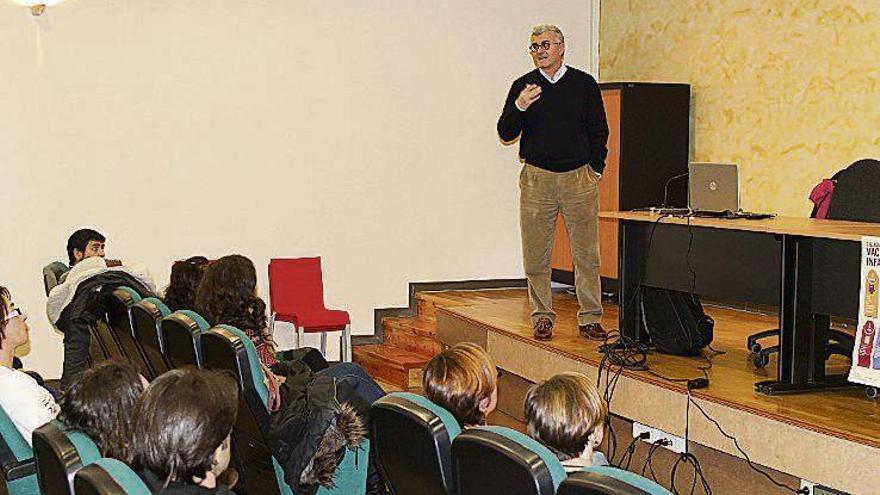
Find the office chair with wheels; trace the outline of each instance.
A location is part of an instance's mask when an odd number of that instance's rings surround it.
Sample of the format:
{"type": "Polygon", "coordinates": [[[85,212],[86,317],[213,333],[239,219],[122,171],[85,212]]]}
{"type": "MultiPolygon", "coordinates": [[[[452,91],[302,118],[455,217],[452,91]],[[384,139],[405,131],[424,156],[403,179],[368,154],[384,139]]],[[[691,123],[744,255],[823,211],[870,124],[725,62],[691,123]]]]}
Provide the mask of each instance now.
{"type": "MultiPolygon", "coordinates": [[[[836,173],[832,179],[836,181],[825,219],[834,220],[841,220],[878,223],[880,219],[880,198],[871,189],[880,181],[880,160],[864,159],[855,162],[846,168],[836,173]]],[[[854,341],[853,335],[837,330],[829,329],[827,318],[816,319],[816,325],[828,334],[825,349],[826,359],[833,355],[852,356],[854,341]]],[[[751,362],[759,369],[767,365],[772,354],[779,351],[779,345],[763,347],[759,340],[767,337],[779,335],[779,330],[775,329],[757,333],[749,336],[747,342],[751,362]]],[[[814,208],[813,216],[817,212],[814,208]]]]}

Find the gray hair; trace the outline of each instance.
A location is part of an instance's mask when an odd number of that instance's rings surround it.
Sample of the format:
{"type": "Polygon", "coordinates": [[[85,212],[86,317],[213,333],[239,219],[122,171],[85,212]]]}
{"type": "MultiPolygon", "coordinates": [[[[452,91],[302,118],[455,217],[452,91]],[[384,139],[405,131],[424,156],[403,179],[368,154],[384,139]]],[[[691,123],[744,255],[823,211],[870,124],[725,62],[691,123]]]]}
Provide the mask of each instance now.
{"type": "Polygon", "coordinates": [[[549,24],[540,24],[542,25],[535,26],[532,31],[531,36],[538,36],[546,32],[552,32],[556,34],[560,42],[564,42],[564,36],[561,30],[557,26],[549,24]]]}

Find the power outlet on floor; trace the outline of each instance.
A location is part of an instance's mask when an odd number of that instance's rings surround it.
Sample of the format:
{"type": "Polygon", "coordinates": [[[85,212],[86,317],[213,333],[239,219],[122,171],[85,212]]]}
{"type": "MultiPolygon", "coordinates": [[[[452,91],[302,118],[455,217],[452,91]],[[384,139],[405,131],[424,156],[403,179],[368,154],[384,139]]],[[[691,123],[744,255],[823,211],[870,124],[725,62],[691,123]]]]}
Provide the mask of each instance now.
{"type": "Polygon", "coordinates": [[[633,426],[633,439],[646,432],[649,434],[648,439],[641,439],[650,445],[659,440],[664,439],[668,440],[667,444],[662,446],[665,448],[679,454],[686,454],[686,443],[684,438],[670,434],[661,430],[649,427],[634,421],[633,426]]]}
{"type": "Polygon", "coordinates": [[[809,491],[809,495],[813,495],[814,491],[815,483],[805,480],[801,480],[800,488],[807,488],[809,491]]]}
{"type": "Polygon", "coordinates": [[[842,492],[822,485],[818,485],[812,482],[805,480],[801,480],[801,488],[806,488],[809,490],[808,495],[848,495],[844,492],[842,492]]]}

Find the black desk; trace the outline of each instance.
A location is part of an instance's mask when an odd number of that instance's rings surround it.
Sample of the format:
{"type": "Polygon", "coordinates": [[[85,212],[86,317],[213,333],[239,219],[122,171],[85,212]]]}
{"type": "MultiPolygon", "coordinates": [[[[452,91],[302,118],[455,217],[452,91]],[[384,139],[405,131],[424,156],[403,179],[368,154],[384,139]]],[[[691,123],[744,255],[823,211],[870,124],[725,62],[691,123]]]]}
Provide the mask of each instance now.
{"type": "Polygon", "coordinates": [[[843,375],[825,375],[825,349],[831,316],[856,319],[860,294],[860,244],[862,235],[880,235],[880,225],[863,223],[782,217],[764,220],[744,220],[664,218],[641,212],[603,212],[599,216],[619,219],[619,292],[620,306],[619,327],[622,335],[641,341],[648,339],[640,327],[641,313],[637,301],[638,290],[641,285],[684,291],[722,300],[754,303],[779,307],[780,347],[777,380],[756,383],[756,390],[770,394],[852,386],[843,375]]]}

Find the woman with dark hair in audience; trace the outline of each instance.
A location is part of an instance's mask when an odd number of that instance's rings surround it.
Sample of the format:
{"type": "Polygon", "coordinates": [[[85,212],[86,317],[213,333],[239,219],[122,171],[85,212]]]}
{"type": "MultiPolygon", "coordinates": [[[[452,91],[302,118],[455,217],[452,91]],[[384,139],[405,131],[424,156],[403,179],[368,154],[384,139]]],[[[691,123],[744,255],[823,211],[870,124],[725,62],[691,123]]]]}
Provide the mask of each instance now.
{"type": "Polygon", "coordinates": [[[193,310],[195,307],[195,295],[197,287],[201,281],[206,267],[209,261],[205,256],[194,256],[184,260],[175,261],[172,266],[169,286],[165,289],[164,298],[164,302],[171,311],[186,310],[193,310]]]}
{"type": "Polygon", "coordinates": [[[85,371],[65,392],[60,402],[60,410],[59,418],[67,428],[85,433],[97,444],[102,456],[125,460],[130,446],[130,421],[135,404],[149,383],[129,364],[108,361],[99,364],[85,371]]]}
{"type": "MultiPolygon", "coordinates": [[[[207,268],[196,295],[196,310],[211,323],[235,326],[247,334],[256,347],[269,391],[269,408],[272,413],[271,422],[266,428],[269,444],[285,472],[287,482],[308,491],[318,485],[330,487],[342,447],[356,448],[364,435],[370,406],[385,394],[376,382],[356,363],[342,363],[330,365],[316,352],[301,354],[296,358],[279,361],[276,357],[274,342],[267,328],[266,305],[256,294],[256,270],[250,259],[240,255],[229,255],[213,261],[207,268]],[[311,441],[296,441],[293,448],[289,447],[291,440],[304,437],[311,441]],[[334,393],[336,400],[328,400],[334,393]]],[[[369,482],[372,489],[382,485],[375,474],[369,482]]]]}
{"type": "Polygon", "coordinates": [[[154,494],[173,495],[224,495],[232,493],[229,488],[218,482],[217,477],[228,467],[230,460],[230,436],[236,420],[238,403],[238,386],[232,377],[223,373],[192,368],[182,368],[169,371],[155,379],[145,391],[135,407],[132,428],[132,441],[130,451],[130,463],[154,494]]]}
{"type": "Polygon", "coordinates": [[[27,442],[31,444],[33,430],[54,419],[58,413],[59,408],[52,394],[45,388],[41,386],[33,376],[20,370],[13,369],[14,354],[17,348],[26,344],[28,340],[29,330],[27,323],[27,315],[14,305],[9,290],[0,285],[0,405],[27,442]]]}
{"type": "MultiPolygon", "coordinates": [[[[267,327],[266,304],[256,293],[256,271],[252,260],[240,255],[228,255],[209,263],[196,294],[196,307],[198,312],[213,324],[226,324],[238,328],[247,334],[256,348],[267,379],[270,392],[275,400],[272,409],[276,410],[281,398],[277,393],[280,384],[278,378],[289,374],[291,365],[287,362],[279,362],[276,357],[275,342],[267,327]]],[[[385,394],[375,381],[359,365],[352,363],[340,363],[328,366],[318,352],[304,354],[301,360],[317,373],[335,378],[338,383],[350,388],[352,393],[348,400],[362,416],[366,417],[370,405],[385,394]]]]}

